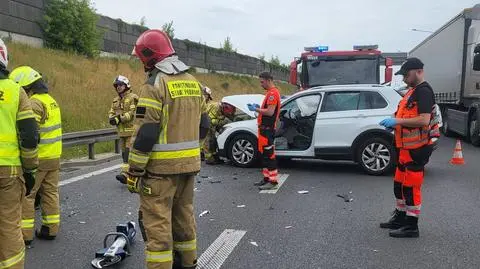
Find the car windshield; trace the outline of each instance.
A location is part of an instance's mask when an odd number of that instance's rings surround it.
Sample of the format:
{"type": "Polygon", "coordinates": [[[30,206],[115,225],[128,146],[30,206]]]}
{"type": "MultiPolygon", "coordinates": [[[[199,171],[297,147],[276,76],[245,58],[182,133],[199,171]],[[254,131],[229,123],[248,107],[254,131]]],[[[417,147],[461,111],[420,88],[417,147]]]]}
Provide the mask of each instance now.
{"type": "Polygon", "coordinates": [[[375,59],[356,59],[352,60],[312,60],[308,61],[308,77],[310,86],[336,85],[351,84],[374,84],[378,83],[377,68],[378,61],[375,59]]]}

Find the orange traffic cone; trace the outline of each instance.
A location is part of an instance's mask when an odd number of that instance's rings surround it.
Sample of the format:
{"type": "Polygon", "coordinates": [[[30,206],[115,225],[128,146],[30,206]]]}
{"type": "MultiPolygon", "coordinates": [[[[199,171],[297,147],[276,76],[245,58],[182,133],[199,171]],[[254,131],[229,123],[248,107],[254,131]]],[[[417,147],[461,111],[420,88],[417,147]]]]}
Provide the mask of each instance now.
{"type": "Polygon", "coordinates": [[[455,149],[454,150],[453,156],[450,162],[452,164],[457,165],[461,165],[465,164],[464,158],[463,157],[461,144],[460,140],[457,140],[455,149]]]}

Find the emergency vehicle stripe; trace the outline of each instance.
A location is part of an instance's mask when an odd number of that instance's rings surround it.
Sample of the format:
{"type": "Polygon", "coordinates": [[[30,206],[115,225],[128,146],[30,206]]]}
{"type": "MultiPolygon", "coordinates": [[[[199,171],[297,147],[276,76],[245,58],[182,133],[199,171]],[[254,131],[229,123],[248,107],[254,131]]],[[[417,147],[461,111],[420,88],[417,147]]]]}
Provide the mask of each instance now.
{"type": "Polygon", "coordinates": [[[170,262],[174,259],[173,258],[172,250],[158,252],[148,251],[147,249],[146,254],[146,261],[148,262],[157,263],[170,262]]]}
{"type": "Polygon", "coordinates": [[[34,219],[22,219],[21,223],[22,229],[30,229],[34,228],[34,219]]]}
{"type": "Polygon", "coordinates": [[[144,106],[160,110],[162,110],[162,103],[156,100],[148,98],[139,98],[139,100],[137,106],[144,106]]]}
{"type": "Polygon", "coordinates": [[[173,159],[186,158],[200,156],[200,148],[194,148],[196,149],[181,150],[177,151],[157,152],[152,152],[151,154],[151,158],[154,159],[173,159]]]}
{"type": "Polygon", "coordinates": [[[25,255],[25,248],[22,248],[21,252],[18,254],[6,260],[2,261],[0,261],[0,269],[4,269],[9,268],[13,266],[23,260],[25,255]]]}
{"type": "Polygon", "coordinates": [[[196,250],[196,240],[194,239],[195,240],[180,242],[174,242],[174,249],[180,251],[189,251],[196,250]]]}
{"type": "Polygon", "coordinates": [[[39,132],[43,132],[42,133],[51,131],[56,130],[61,128],[61,124],[57,124],[57,125],[50,126],[48,127],[44,127],[39,129],[39,132]]]}
{"type": "Polygon", "coordinates": [[[40,139],[40,144],[52,144],[58,141],[61,141],[62,137],[60,135],[59,137],[48,139],[40,139]]]}
{"type": "Polygon", "coordinates": [[[133,161],[141,164],[145,164],[147,163],[149,158],[147,157],[149,156],[144,156],[138,155],[132,152],[130,152],[129,157],[129,159],[133,161]]]}
{"type": "Polygon", "coordinates": [[[195,140],[196,141],[191,141],[175,143],[167,144],[155,144],[153,147],[152,151],[154,152],[171,151],[189,149],[194,149],[199,147],[199,141],[195,140]]]}
{"type": "Polygon", "coordinates": [[[27,111],[22,111],[17,113],[17,121],[18,121],[29,118],[33,118],[35,117],[33,111],[31,110],[25,110],[27,111]]]}
{"type": "Polygon", "coordinates": [[[58,214],[56,215],[47,215],[42,217],[42,223],[45,224],[55,224],[60,223],[60,215],[58,214]]]}

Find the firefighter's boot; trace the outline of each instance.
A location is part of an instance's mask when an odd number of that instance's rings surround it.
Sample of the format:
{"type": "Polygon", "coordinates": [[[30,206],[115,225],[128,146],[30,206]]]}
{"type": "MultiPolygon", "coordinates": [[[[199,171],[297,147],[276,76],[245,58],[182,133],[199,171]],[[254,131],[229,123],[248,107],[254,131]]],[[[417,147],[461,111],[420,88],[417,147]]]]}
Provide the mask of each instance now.
{"type": "Polygon", "coordinates": [[[125,184],[127,183],[127,179],[125,175],[121,174],[117,175],[116,174],[116,178],[120,183],[125,184]]]}
{"type": "Polygon", "coordinates": [[[396,230],[390,231],[389,235],[392,237],[401,238],[414,238],[419,237],[418,221],[417,217],[406,216],[405,219],[405,225],[396,230]]]}
{"type": "Polygon", "coordinates": [[[380,223],[380,228],[394,229],[398,229],[403,226],[404,226],[405,222],[406,212],[404,211],[400,211],[397,209],[396,208],[393,214],[393,215],[389,221],[387,222],[380,223]]]}
{"type": "Polygon", "coordinates": [[[50,231],[49,227],[45,226],[42,225],[41,229],[35,233],[37,238],[45,240],[53,240],[57,237],[56,236],[50,235],[50,231]]]}

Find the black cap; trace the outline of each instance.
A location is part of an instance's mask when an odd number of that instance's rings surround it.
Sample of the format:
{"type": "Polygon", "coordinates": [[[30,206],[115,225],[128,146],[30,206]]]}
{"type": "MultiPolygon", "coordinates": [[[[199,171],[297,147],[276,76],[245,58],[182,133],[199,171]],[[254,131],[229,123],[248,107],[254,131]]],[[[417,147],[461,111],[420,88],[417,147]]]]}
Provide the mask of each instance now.
{"type": "Polygon", "coordinates": [[[423,69],[424,64],[422,62],[420,59],[413,57],[412,58],[408,58],[402,65],[400,70],[394,74],[397,75],[406,75],[408,71],[412,70],[423,69]]]}

